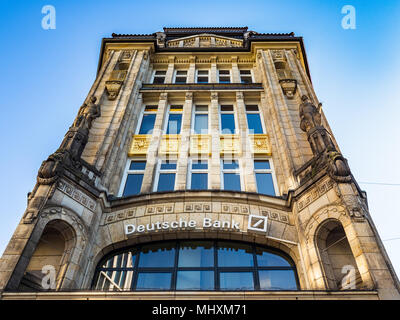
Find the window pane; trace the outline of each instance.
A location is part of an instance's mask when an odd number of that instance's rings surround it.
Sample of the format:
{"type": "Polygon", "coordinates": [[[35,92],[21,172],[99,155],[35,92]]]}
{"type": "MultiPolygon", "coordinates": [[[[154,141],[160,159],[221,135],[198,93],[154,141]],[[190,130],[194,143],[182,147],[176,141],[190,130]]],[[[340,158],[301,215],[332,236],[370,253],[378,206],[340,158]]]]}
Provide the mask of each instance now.
{"type": "Polygon", "coordinates": [[[180,134],[181,126],[182,114],[170,114],[169,117],[167,127],[166,134],[180,134]]]}
{"type": "Polygon", "coordinates": [[[223,290],[254,290],[254,280],[253,273],[251,272],[220,272],[220,289],[223,290]]]}
{"type": "Polygon", "coordinates": [[[294,273],[292,270],[267,270],[263,271],[259,271],[260,287],[261,290],[297,290],[297,285],[294,273]]]}
{"type": "Polygon", "coordinates": [[[240,70],[240,74],[242,75],[246,75],[244,74],[249,75],[251,74],[251,71],[249,70],[240,70]]]}
{"type": "Polygon", "coordinates": [[[204,160],[206,161],[193,161],[192,164],[192,169],[198,170],[199,169],[204,169],[204,170],[208,169],[208,161],[204,160]]]}
{"type": "Polygon", "coordinates": [[[165,75],[166,74],[166,70],[159,70],[155,72],[155,75],[165,75]]]}
{"type": "Polygon", "coordinates": [[[182,84],[186,83],[186,77],[176,77],[175,82],[176,83],[182,83],[182,84]]]}
{"type": "Polygon", "coordinates": [[[162,77],[154,77],[153,83],[156,84],[162,84],[164,83],[164,79],[166,78],[162,77]]]}
{"type": "Polygon", "coordinates": [[[176,290],[214,290],[214,271],[178,271],[177,275],[177,279],[176,290]]]}
{"type": "Polygon", "coordinates": [[[254,265],[253,254],[253,250],[252,246],[244,244],[237,243],[223,242],[218,242],[218,267],[235,267],[252,266],[254,265]]]}
{"type": "Polygon", "coordinates": [[[246,105],[246,111],[259,111],[258,106],[259,105],[246,105]]]}
{"type": "Polygon", "coordinates": [[[219,77],[219,82],[222,83],[230,83],[230,77],[222,76],[219,77]]]}
{"type": "Polygon", "coordinates": [[[208,70],[198,70],[198,75],[208,75],[208,70]]]}
{"type": "Polygon", "coordinates": [[[204,190],[208,189],[208,174],[206,173],[192,173],[191,180],[191,189],[194,190],[204,190]]]}
{"type": "Polygon", "coordinates": [[[176,161],[168,160],[164,160],[166,161],[162,161],[160,170],[172,170],[176,169],[176,161]]]}
{"type": "Polygon", "coordinates": [[[220,107],[222,112],[227,112],[235,110],[233,109],[233,105],[221,105],[221,107],[220,107]]]}
{"type": "Polygon", "coordinates": [[[208,115],[206,114],[197,114],[196,113],[195,118],[194,130],[196,134],[207,134],[208,132],[208,115]]]}
{"type": "Polygon", "coordinates": [[[238,169],[239,167],[239,162],[236,160],[223,160],[223,169],[238,169]]]}
{"type": "Polygon", "coordinates": [[[245,83],[244,84],[248,83],[252,83],[252,78],[247,76],[241,76],[241,83],[245,83]]]}
{"type": "Polygon", "coordinates": [[[230,73],[230,71],[228,70],[219,70],[219,74],[222,75],[229,75],[230,73]]]}
{"type": "Polygon", "coordinates": [[[139,290],[166,290],[170,289],[171,285],[171,273],[163,272],[165,273],[148,273],[142,272],[138,274],[137,286],[136,289],[139,290]]]}
{"type": "Polygon", "coordinates": [[[221,114],[221,132],[227,134],[234,133],[235,131],[235,126],[234,115],[232,114],[221,114]]]}
{"type": "Polygon", "coordinates": [[[196,107],[196,111],[203,112],[208,112],[208,106],[206,105],[197,105],[196,107]]]}
{"type": "Polygon", "coordinates": [[[186,241],[181,243],[179,253],[179,258],[178,267],[214,267],[214,251],[213,242],[209,241],[200,241],[192,242],[186,241]]]}
{"type": "Polygon", "coordinates": [[[269,173],[256,173],[256,177],[257,187],[258,193],[263,194],[275,196],[275,192],[272,177],[273,176],[269,173]]]}
{"type": "Polygon", "coordinates": [[[185,69],[185,71],[181,70],[178,70],[176,74],[178,75],[182,75],[186,76],[187,72],[185,69]]]}
{"type": "Polygon", "coordinates": [[[254,163],[254,167],[256,170],[259,169],[270,169],[270,164],[268,160],[255,160],[254,163]]]}
{"type": "Polygon", "coordinates": [[[139,134],[152,134],[153,129],[156,116],[156,114],[144,114],[142,120],[141,126],[139,132],[139,134]]]}
{"type": "Polygon", "coordinates": [[[168,243],[156,244],[147,245],[143,246],[140,254],[139,261],[139,267],[173,267],[175,259],[175,242],[168,243]]]}
{"type": "Polygon", "coordinates": [[[208,77],[198,77],[197,80],[198,83],[208,83],[208,77]]]}
{"type": "Polygon", "coordinates": [[[253,114],[247,113],[247,119],[248,127],[250,134],[262,134],[263,132],[262,124],[261,123],[261,119],[259,114],[253,114]]]}
{"type": "Polygon", "coordinates": [[[175,180],[175,173],[160,173],[159,178],[158,186],[157,187],[157,191],[172,191],[174,190],[175,180]]]}
{"type": "Polygon", "coordinates": [[[240,179],[240,175],[239,174],[231,173],[224,173],[224,190],[239,191],[241,191],[240,179]]]}
{"type": "Polygon", "coordinates": [[[127,196],[139,194],[141,189],[143,177],[143,174],[128,174],[125,186],[123,193],[124,198],[125,197],[127,196]]]}
{"type": "Polygon", "coordinates": [[[146,165],[146,161],[131,161],[130,165],[129,170],[144,170],[146,165]]]}
{"type": "Polygon", "coordinates": [[[287,260],[280,256],[276,254],[265,251],[264,250],[260,248],[256,248],[256,253],[258,266],[263,267],[289,267],[291,266],[287,260]]]}

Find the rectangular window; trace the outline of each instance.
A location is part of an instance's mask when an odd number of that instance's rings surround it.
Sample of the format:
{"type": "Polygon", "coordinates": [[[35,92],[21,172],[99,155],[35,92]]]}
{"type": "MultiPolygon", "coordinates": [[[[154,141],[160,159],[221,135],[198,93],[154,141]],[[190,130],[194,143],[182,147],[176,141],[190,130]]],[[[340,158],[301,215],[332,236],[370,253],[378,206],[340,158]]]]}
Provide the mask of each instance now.
{"type": "Polygon", "coordinates": [[[156,117],[158,106],[145,106],[142,117],[140,126],[138,126],[139,130],[138,130],[137,134],[152,134],[156,117]]]}
{"type": "Polygon", "coordinates": [[[163,84],[165,82],[166,70],[155,70],[154,73],[153,80],[153,84],[163,84]]]}
{"type": "Polygon", "coordinates": [[[197,70],[197,83],[208,83],[209,81],[209,71],[207,70],[197,70]]]}
{"type": "Polygon", "coordinates": [[[177,166],[177,162],[174,160],[161,160],[159,164],[158,170],[156,178],[156,182],[154,186],[154,191],[173,191],[175,186],[175,181],[177,166]]]}
{"type": "Polygon", "coordinates": [[[219,83],[231,83],[231,81],[230,70],[219,70],[218,74],[219,76],[219,83]]]}
{"type": "Polygon", "coordinates": [[[131,160],[127,172],[124,189],[123,190],[122,196],[125,197],[139,194],[141,189],[144,173],[146,162],[145,160],[131,160]]]}
{"type": "Polygon", "coordinates": [[[239,164],[238,160],[224,159],[221,160],[222,177],[221,181],[223,190],[236,191],[241,191],[241,186],[240,171],[239,164]]]}
{"type": "Polygon", "coordinates": [[[187,80],[187,70],[176,70],[175,75],[175,83],[178,84],[186,84],[187,80]]]}
{"type": "Polygon", "coordinates": [[[208,132],[208,106],[206,105],[196,105],[194,108],[193,125],[192,129],[195,134],[207,134],[208,132]]]}
{"type": "Polygon", "coordinates": [[[251,70],[240,70],[240,77],[241,83],[245,84],[248,83],[253,83],[252,74],[251,75],[251,70]]]}
{"type": "Polygon", "coordinates": [[[189,166],[189,177],[188,175],[189,180],[188,183],[189,189],[194,190],[207,190],[208,188],[208,160],[196,160],[194,159],[190,161],[189,166]]]}
{"type": "Polygon", "coordinates": [[[254,159],[254,170],[256,179],[257,187],[257,192],[261,194],[271,195],[272,196],[276,196],[276,193],[274,184],[273,171],[271,167],[270,161],[266,159],[254,159]]]}
{"type": "Polygon", "coordinates": [[[168,119],[167,121],[165,133],[168,134],[180,134],[181,131],[182,117],[183,106],[173,105],[171,105],[169,109],[168,119]]]}
{"type": "Polygon", "coordinates": [[[262,134],[264,133],[264,129],[258,105],[246,105],[246,112],[247,122],[250,135],[251,134],[262,134]]]}
{"type": "Polygon", "coordinates": [[[220,108],[220,129],[222,134],[234,134],[236,130],[235,122],[234,109],[233,105],[221,105],[220,108]]]}

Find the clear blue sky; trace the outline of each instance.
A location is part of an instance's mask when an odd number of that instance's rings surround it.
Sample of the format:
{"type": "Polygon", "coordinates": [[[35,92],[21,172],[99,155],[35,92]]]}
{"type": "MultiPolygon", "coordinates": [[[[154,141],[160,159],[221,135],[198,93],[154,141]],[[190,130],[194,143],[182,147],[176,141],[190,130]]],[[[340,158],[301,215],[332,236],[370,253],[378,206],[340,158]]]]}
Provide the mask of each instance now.
{"type": "MultiPolygon", "coordinates": [[[[114,33],[152,33],[165,27],[216,26],[246,26],[258,32],[293,32],[304,39],[314,87],[342,151],[358,181],[400,184],[399,147],[400,143],[400,97],[400,64],[399,53],[400,1],[297,1],[235,1],[166,1],[3,1],[0,5],[0,28],[2,45],[0,50],[1,92],[0,142],[1,158],[0,201],[1,205],[0,248],[1,254],[26,208],[26,194],[34,187],[37,171],[42,161],[57,148],[86,96],[95,78],[101,39],[114,33]],[[348,3],[356,8],[356,30],[344,30],[341,26],[341,8],[348,3]],[[41,7],[49,4],[56,8],[56,30],[41,29],[41,7]]],[[[370,211],[383,240],[400,237],[400,214],[397,202],[400,186],[360,184],[368,192],[370,211]]],[[[399,275],[400,273],[400,239],[383,242],[399,275]]]]}

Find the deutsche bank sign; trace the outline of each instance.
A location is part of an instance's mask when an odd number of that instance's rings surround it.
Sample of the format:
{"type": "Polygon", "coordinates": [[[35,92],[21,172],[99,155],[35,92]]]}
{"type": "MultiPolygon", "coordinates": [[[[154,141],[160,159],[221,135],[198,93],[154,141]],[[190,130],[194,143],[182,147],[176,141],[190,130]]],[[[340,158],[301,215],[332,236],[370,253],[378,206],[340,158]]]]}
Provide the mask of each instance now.
{"type": "MultiPolygon", "coordinates": [[[[193,220],[188,221],[181,218],[177,221],[167,222],[169,221],[161,222],[158,221],[153,223],[136,225],[132,224],[125,224],[125,234],[127,235],[135,233],[142,233],[148,231],[166,230],[171,229],[194,228],[199,227],[197,221],[193,220]]],[[[205,229],[209,228],[216,229],[232,229],[238,231],[240,230],[239,222],[231,221],[227,221],[213,220],[210,218],[204,218],[202,222],[200,227],[205,229]]],[[[248,230],[266,232],[267,226],[267,217],[253,215],[249,215],[248,224],[248,230]]]]}

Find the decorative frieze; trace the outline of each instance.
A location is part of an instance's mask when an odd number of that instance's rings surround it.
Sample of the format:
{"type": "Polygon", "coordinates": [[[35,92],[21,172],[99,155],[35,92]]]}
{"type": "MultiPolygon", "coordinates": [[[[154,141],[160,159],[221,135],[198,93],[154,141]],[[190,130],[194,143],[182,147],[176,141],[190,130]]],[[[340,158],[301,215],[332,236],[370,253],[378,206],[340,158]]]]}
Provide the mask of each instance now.
{"type": "Polygon", "coordinates": [[[238,134],[222,134],[224,135],[220,135],[220,153],[223,155],[235,154],[239,154],[241,153],[241,149],[240,138],[238,134]]]}
{"type": "Polygon", "coordinates": [[[211,155],[211,135],[204,135],[200,134],[198,135],[191,135],[190,140],[190,155],[211,155]]]}
{"type": "Polygon", "coordinates": [[[113,70],[111,73],[109,80],[108,81],[107,80],[105,85],[109,100],[115,100],[118,95],[121,88],[124,80],[125,80],[127,72],[126,70],[113,70]]]}
{"type": "Polygon", "coordinates": [[[149,135],[134,135],[132,141],[128,154],[128,156],[136,156],[138,155],[143,156],[147,154],[150,143],[151,136],[149,135]]]}
{"type": "Polygon", "coordinates": [[[60,180],[57,185],[57,188],[64,193],[85,207],[94,212],[96,208],[96,202],[85,194],[68,183],[62,180],[60,180]]]}
{"type": "Polygon", "coordinates": [[[251,143],[251,152],[256,155],[265,155],[269,156],[272,154],[271,150],[271,146],[268,134],[256,134],[252,135],[249,135],[249,136],[251,143]]]}
{"type": "Polygon", "coordinates": [[[333,181],[329,179],[317,184],[317,185],[308,192],[303,196],[300,198],[297,204],[298,210],[299,212],[316,200],[321,196],[331,189],[332,189],[334,185],[333,181]]]}
{"type": "Polygon", "coordinates": [[[174,134],[170,134],[172,135],[163,135],[160,143],[159,154],[164,155],[178,155],[180,150],[181,140],[181,139],[180,135],[174,134]]]}

